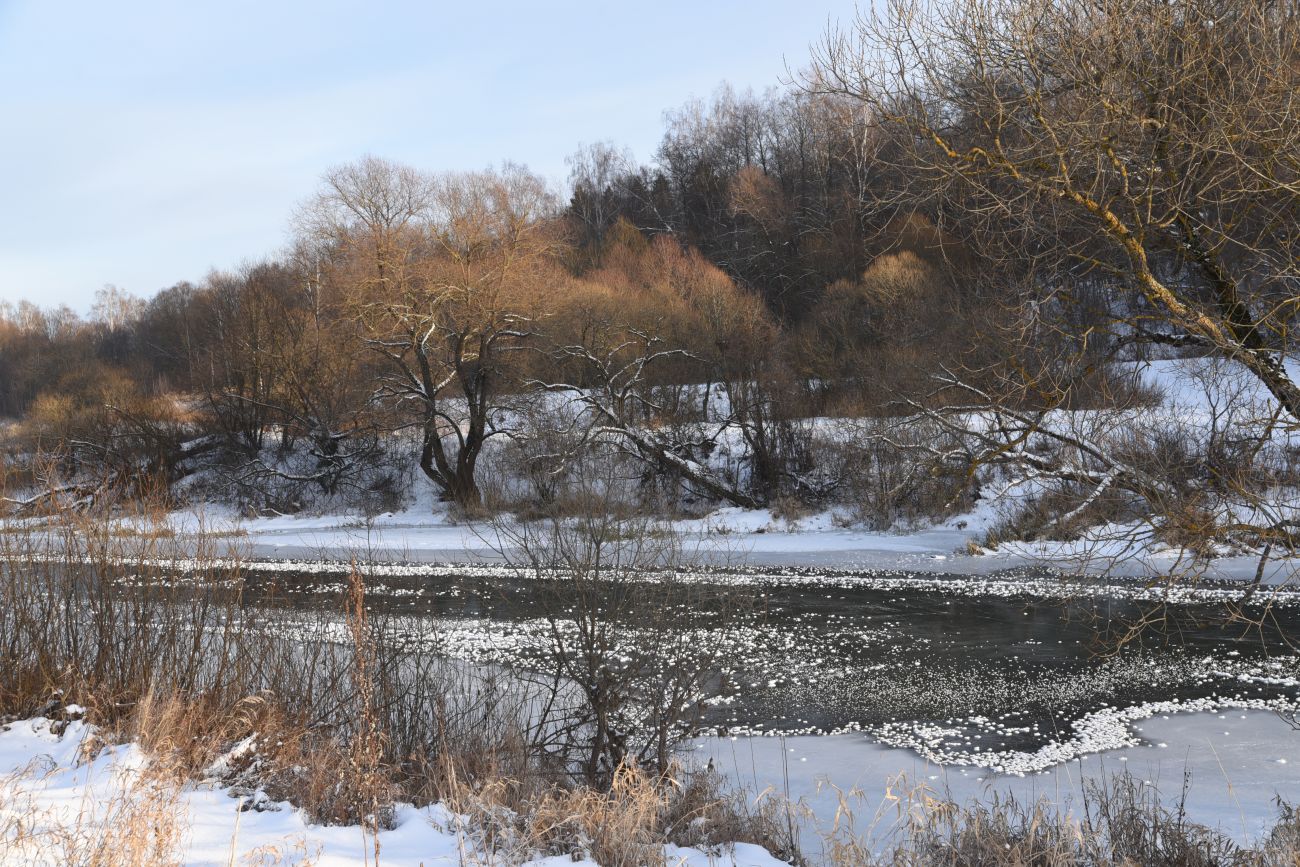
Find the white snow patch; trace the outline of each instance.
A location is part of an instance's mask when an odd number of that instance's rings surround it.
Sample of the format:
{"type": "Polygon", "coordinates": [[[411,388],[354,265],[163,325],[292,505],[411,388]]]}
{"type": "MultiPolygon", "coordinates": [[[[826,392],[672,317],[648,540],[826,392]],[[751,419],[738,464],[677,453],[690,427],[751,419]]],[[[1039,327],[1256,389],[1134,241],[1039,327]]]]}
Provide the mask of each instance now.
{"type": "MultiPolygon", "coordinates": [[[[36,718],[12,723],[0,730],[0,867],[65,864],[66,850],[52,835],[76,834],[99,840],[126,798],[149,797],[151,790],[136,786],[150,760],[134,745],[105,747],[90,761],[83,761],[83,746],[96,730],[81,722],[69,722],[63,730],[50,719],[36,718]],[[26,825],[27,845],[6,838],[15,819],[26,825]]],[[[233,863],[259,863],[273,851],[290,856],[289,864],[302,857],[321,867],[348,867],[373,863],[373,840],[363,837],[360,827],[327,827],[309,823],[302,812],[287,804],[259,803],[259,809],[240,811],[241,803],[218,785],[188,784],[160,807],[181,825],[180,862],[195,867],[221,867],[233,863]]],[[[436,805],[419,809],[407,804],[397,807],[395,828],[379,832],[380,862],[388,867],[446,867],[465,864],[506,867],[500,859],[474,849],[463,819],[436,805]]],[[[669,846],[664,851],[672,867],[779,867],[784,864],[757,846],[738,844],[713,853],[669,846]]],[[[527,861],[531,867],[596,866],[594,861],[552,855],[527,861]]]]}

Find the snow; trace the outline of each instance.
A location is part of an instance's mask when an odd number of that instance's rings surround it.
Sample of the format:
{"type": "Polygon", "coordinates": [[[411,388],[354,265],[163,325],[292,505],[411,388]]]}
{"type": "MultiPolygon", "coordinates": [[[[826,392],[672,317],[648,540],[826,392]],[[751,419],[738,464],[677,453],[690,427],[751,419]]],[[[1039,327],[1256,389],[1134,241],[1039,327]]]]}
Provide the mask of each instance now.
{"type": "MultiPolygon", "coordinates": [[[[286,804],[263,803],[260,810],[240,810],[241,802],[216,785],[188,784],[175,792],[146,785],[150,761],[132,744],[102,748],[92,760],[82,761],[84,748],[95,734],[94,728],[75,720],[60,734],[50,719],[36,718],[12,723],[0,730],[0,866],[66,864],[66,847],[48,842],[78,834],[89,840],[103,840],[110,822],[123,820],[122,803],[154,798],[154,805],[182,826],[179,849],[182,863],[196,867],[223,867],[236,863],[260,863],[271,853],[290,856],[286,864],[304,860],[321,867],[345,867],[373,863],[373,841],[358,827],[327,827],[308,823],[301,812],[286,804]],[[16,843],[10,821],[20,818],[41,842],[16,843]]],[[[504,863],[472,849],[461,818],[436,805],[421,809],[402,804],[396,811],[396,828],[379,832],[380,861],[389,867],[475,864],[487,866],[504,863]]],[[[670,867],[776,867],[783,864],[757,846],[738,844],[718,853],[668,846],[664,852],[670,867]]],[[[555,867],[576,864],[595,867],[594,861],[553,855],[524,862],[531,867],[555,867]]]]}
{"type": "Polygon", "coordinates": [[[1085,782],[1125,771],[1157,787],[1166,805],[1172,805],[1181,792],[1185,770],[1192,775],[1187,800],[1189,820],[1217,828],[1240,843],[1255,841],[1278,820],[1277,797],[1293,804],[1300,801],[1300,777],[1292,768],[1300,759],[1300,738],[1281,718],[1267,711],[1220,708],[1213,711],[1175,713],[1166,708],[1145,718],[1126,721],[1125,729],[1130,745],[1090,754],[1026,775],[1000,774],[980,766],[935,765],[909,749],[885,746],[860,735],[712,738],[695,741],[696,760],[712,760],[720,773],[755,793],[769,789],[810,810],[812,819],[804,818],[802,840],[816,853],[817,828],[828,829],[837,817],[845,822],[836,790],[861,792],[851,800],[856,832],[882,843],[896,813],[886,796],[924,785],[930,794],[963,803],[976,799],[987,803],[994,794],[1013,795],[1023,803],[1043,798],[1062,808],[1077,807],[1085,782]],[[878,808],[886,807],[885,820],[875,825],[878,808]]]}
{"type": "MultiPolygon", "coordinates": [[[[827,512],[788,526],[764,510],[724,509],[705,518],[675,522],[691,542],[702,547],[710,560],[755,565],[793,565],[849,567],[918,566],[941,563],[975,536],[974,531],[946,525],[908,535],[847,529],[837,526],[834,513],[827,512]]],[[[349,555],[369,553],[384,561],[437,562],[468,562],[501,561],[501,555],[492,527],[477,523],[451,523],[442,515],[417,515],[405,512],[381,515],[369,521],[350,515],[300,517],[288,516],[247,519],[231,525],[230,547],[254,558],[305,558],[348,559],[349,555]]],[[[1006,568],[1014,558],[1001,558],[1005,561],[989,568],[1006,568]]]]}
{"type": "MultiPolygon", "coordinates": [[[[812,813],[802,819],[804,844],[816,855],[819,828],[826,831],[837,817],[839,791],[856,791],[855,830],[883,844],[893,817],[887,797],[922,785],[931,794],[962,802],[1010,794],[1024,802],[1044,798],[1066,809],[1078,804],[1084,782],[1123,770],[1157,787],[1168,803],[1179,795],[1185,771],[1192,775],[1186,803],[1190,820],[1216,827],[1243,844],[1259,838],[1277,819],[1276,799],[1300,801],[1300,779],[1290,768],[1300,760],[1300,740],[1286,723],[1270,712],[1222,708],[1188,713],[1160,707],[1142,717],[1125,720],[1130,745],[1091,754],[1025,776],[1000,774],[983,767],[933,764],[911,750],[885,746],[858,735],[700,739],[693,744],[695,761],[711,759],[720,773],[751,791],[789,799],[812,813]],[[884,820],[877,823],[877,810],[885,806],[884,820]]],[[[149,769],[149,759],[134,745],[104,747],[91,761],[83,761],[83,745],[96,734],[92,727],[75,720],[59,735],[52,720],[39,718],[13,722],[0,731],[0,865],[58,864],[62,852],[15,847],[4,837],[7,821],[17,813],[41,831],[78,829],[92,838],[113,818],[124,793],[158,797],[161,808],[184,826],[179,846],[182,864],[218,867],[273,851],[311,859],[322,867],[362,865],[374,844],[357,828],[312,825],[288,804],[263,804],[263,809],[239,811],[241,802],[217,785],[191,783],[175,793],[160,793],[138,785],[149,769]]],[[[381,863],[388,865],[449,865],[497,863],[468,847],[462,819],[435,805],[420,810],[405,804],[397,809],[395,829],[380,832],[381,863]]],[[[666,846],[667,863],[676,867],[774,867],[782,863],[758,847],[739,843],[723,854],[666,846]]],[[[525,862],[533,867],[594,863],[553,856],[525,862]]]]}
{"type": "MultiPolygon", "coordinates": [[[[839,791],[856,792],[855,831],[880,844],[890,830],[889,820],[876,824],[877,808],[889,805],[888,796],[922,785],[929,794],[961,802],[1010,794],[1027,803],[1043,797],[1068,810],[1078,803],[1085,782],[1124,770],[1159,789],[1168,803],[1179,795],[1185,773],[1192,775],[1186,801],[1190,820],[1218,828],[1242,844],[1258,839],[1277,819],[1277,799],[1292,803],[1300,799],[1300,780],[1289,767],[1300,760],[1300,740],[1286,723],[1270,712],[1221,707],[1195,712],[1154,706],[1122,718],[1127,745],[1087,755],[1028,774],[1003,775],[982,766],[938,765],[907,749],[885,746],[858,735],[776,738],[707,738],[693,742],[695,761],[711,760],[722,775],[754,792],[767,792],[805,808],[803,842],[816,854],[817,829],[827,830],[839,814],[839,791]]],[[[58,864],[64,849],[40,851],[16,846],[6,837],[8,820],[18,816],[38,831],[75,830],[94,840],[106,823],[119,818],[123,794],[153,798],[182,826],[180,852],[184,865],[224,865],[269,852],[298,853],[323,867],[364,864],[373,843],[356,827],[314,826],[288,804],[262,804],[263,809],[240,812],[240,803],[218,786],[190,784],[171,794],[139,785],[149,769],[149,759],[133,745],[105,747],[90,761],[83,761],[84,746],[95,734],[93,727],[73,720],[60,735],[53,721],[40,718],[11,723],[0,731],[0,865],[58,864]]],[[[469,849],[462,819],[435,805],[420,810],[405,804],[396,811],[396,828],[379,833],[382,863],[392,865],[496,864],[469,849]]],[[[666,846],[667,864],[677,867],[769,867],[783,863],[757,847],[738,844],[723,854],[666,846]]],[[[594,863],[553,856],[525,862],[534,867],[594,863]]]]}
{"type": "MultiPolygon", "coordinates": [[[[996,504],[981,503],[972,511],[908,532],[873,531],[846,525],[845,517],[832,508],[790,522],[766,511],[724,507],[702,518],[677,520],[672,525],[702,562],[713,565],[759,568],[801,567],[839,570],[885,570],[983,576],[1010,569],[1051,567],[1065,573],[1140,578],[1192,571],[1188,552],[1154,542],[1141,526],[1099,526],[1077,541],[1008,542],[993,550],[974,548],[998,513],[996,504]]],[[[245,518],[190,510],[174,512],[166,519],[179,544],[197,547],[201,540],[212,543],[219,554],[257,560],[314,560],[447,564],[502,563],[505,546],[490,523],[453,521],[444,510],[432,513],[427,506],[367,517],[356,514],[291,515],[245,518]]],[[[1194,566],[1201,580],[1252,580],[1260,563],[1256,554],[1227,554],[1194,566]]],[[[1277,557],[1266,564],[1266,584],[1286,584],[1300,572],[1300,562],[1277,557]]]]}

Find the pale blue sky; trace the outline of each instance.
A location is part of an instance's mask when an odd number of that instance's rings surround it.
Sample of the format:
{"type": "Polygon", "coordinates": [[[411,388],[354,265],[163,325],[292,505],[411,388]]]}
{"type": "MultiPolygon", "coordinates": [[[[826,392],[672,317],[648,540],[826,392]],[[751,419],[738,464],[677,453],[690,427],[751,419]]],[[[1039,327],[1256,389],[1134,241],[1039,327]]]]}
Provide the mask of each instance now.
{"type": "Polygon", "coordinates": [[[740,89],[777,85],[789,68],[800,68],[830,19],[850,18],[853,0],[657,0],[645,3],[553,2],[224,2],[65,2],[61,0],[0,0],[0,175],[6,205],[0,209],[0,299],[68,304],[85,312],[96,289],[110,282],[145,298],[182,279],[200,280],[208,271],[272,252],[286,243],[289,215],[329,166],[372,152],[431,170],[480,168],[511,158],[559,182],[567,175],[563,159],[582,143],[612,139],[646,161],[660,141],[663,112],[695,96],[708,97],[724,79],[740,89]]]}

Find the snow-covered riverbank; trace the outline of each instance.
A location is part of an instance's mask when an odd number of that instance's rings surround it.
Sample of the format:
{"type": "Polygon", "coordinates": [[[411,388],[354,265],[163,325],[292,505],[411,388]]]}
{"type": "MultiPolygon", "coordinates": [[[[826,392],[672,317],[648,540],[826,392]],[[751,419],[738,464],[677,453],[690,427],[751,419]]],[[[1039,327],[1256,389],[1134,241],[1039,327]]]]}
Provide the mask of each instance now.
{"type": "MultiPolygon", "coordinates": [[[[696,561],[709,566],[846,571],[880,570],[982,576],[1013,569],[1053,569],[1065,574],[1137,579],[1174,574],[1195,576],[1197,580],[1252,581],[1260,569],[1259,555],[1224,553],[1208,561],[1195,561],[1187,551],[1154,542],[1133,528],[1095,528],[1087,538],[1075,541],[1008,542],[994,550],[978,547],[985,531],[996,518],[996,508],[987,505],[937,524],[904,532],[874,531],[852,526],[833,509],[790,521],[765,510],[719,509],[705,517],[671,522],[696,561]]],[[[372,516],[349,514],[286,515],[243,518],[217,506],[169,513],[159,527],[182,544],[257,560],[397,562],[426,565],[502,563],[510,555],[510,545],[489,522],[456,521],[444,508],[426,498],[404,510],[372,516]]],[[[1275,586],[1293,584],[1300,575],[1300,562],[1270,557],[1261,571],[1264,583],[1275,586]]],[[[131,533],[135,522],[124,518],[120,529],[131,533]]]]}
{"type": "MultiPolygon", "coordinates": [[[[217,783],[178,784],[154,773],[149,757],[134,745],[108,746],[88,757],[87,748],[94,742],[94,728],[74,720],[59,734],[61,725],[43,717],[0,726],[0,865],[5,867],[64,867],[105,846],[138,846],[143,853],[175,856],[166,862],[194,867],[225,867],[232,864],[311,864],[313,867],[350,867],[375,863],[375,840],[357,826],[317,826],[288,804],[258,802],[257,809],[243,809],[256,798],[236,798],[217,783]],[[147,827],[157,846],[146,853],[138,829],[147,827]]],[[[379,862],[388,867],[476,865],[476,867],[510,867],[520,863],[486,853],[476,845],[476,828],[468,827],[464,819],[436,805],[418,809],[409,805],[398,806],[395,827],[378,834],[379,862]]],[[[780,867],[783,864],[755,845],[739,844],[712,852],[665,846],[665,862],[669,867],[780,867]]],[[[596,866],[595,860],[537,856],[526,861],[527,867],[596,866]]],[[[103,858],[92,863],[120,863],[103,858]]]]}
{"type": "MultiPolygon", "coordinates": [[[[1133,743],[1022,776],[999,774],[982,767],[935,765],[908,750],[885,746],[857,735],[779,738],[707,738],[692,743],[694,761],[712,761],[718,772],[752,792],[789,800],[802,828],[801,841],[810,856],[819,853],[819,835],[837,820],[881,848],[889,843],[901,809],[923,794],[963,802],[1013,796],[1025,804],[1042,798],[1067,810],[1079,806],[1086,782],[1123,771],[1160,790],[1168,803],[1179,798],[1186,774],[1191,774],[1185,802],[1189,820],[1215,828],[1245,845],[1255,841],[1278,819],[1278,801],[1300,801],[1300,736],[1273,713],[1234,709],[1179,713],[1158,707],[1150,715],[1122,723],[1133,743]],[[842,792],[854,809],[851,816],[840,812],[842,792]]],[[[145,820],[171,841],[180,864],[221,866],[232,863],[309,863],[323,867],[360,865],[373,855],[374,841],[359,828],[314,826],[288,804],[261,803],[256,811],[215,783],[171,785],[151,777],[149,758],[133,745],[106,747],[87,757],[93,728],[74,721],[58,735],[53,721],[39,718],[12,723],[0,730],[0,865],[64,864],[70,855],[112,842],[122,823],[145,820]]],[[[384,865],[498,864],[475,848],[473,832],[461,818],[436,805],[421,809],[399,806],[395,827],[378,835],[384,865]]],[[[665,862],[673,867],[776,867],[782,863],[756,847],[743,844],[713,852],[667,846],[665,862]]],[[[527,862],[532,867],[595,863],[552,855],[527,862]]]]}

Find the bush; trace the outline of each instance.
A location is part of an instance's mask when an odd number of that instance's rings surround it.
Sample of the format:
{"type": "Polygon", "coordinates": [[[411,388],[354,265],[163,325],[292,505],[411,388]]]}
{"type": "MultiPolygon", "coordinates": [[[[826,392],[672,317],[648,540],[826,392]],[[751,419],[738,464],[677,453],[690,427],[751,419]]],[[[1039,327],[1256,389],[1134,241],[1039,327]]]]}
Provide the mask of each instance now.
{"type": "Polygon", "coordinates": [[[865,418],[842,422],[821,438],[818,445],[829,474],[840,480],[836,496],[851,509],[854,519],[876,530],[909,529],[968,509],[972,503],[972,481],[960,463],[935,461],[931,450],[961,449],[956,439],[922,420],[865,418]]]}

